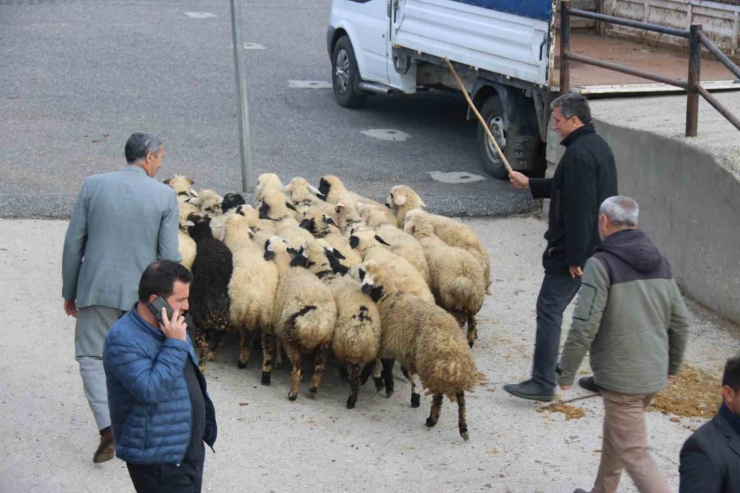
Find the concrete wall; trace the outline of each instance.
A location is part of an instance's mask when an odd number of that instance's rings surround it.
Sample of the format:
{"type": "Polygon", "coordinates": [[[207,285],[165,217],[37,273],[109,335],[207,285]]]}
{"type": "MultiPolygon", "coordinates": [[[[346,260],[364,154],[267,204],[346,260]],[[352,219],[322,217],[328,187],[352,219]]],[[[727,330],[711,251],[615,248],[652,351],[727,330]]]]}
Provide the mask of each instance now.
{"type": "MultiPolygon", "coordinates": [[[[646,232],[670,261],[676,278],[685,294],[736,323],[740,323],[740,180],[717,164],[711,155],[685,143],[647,132],[634,130],[596,121],[597,132],[604,137],[613,150],[618,168],[620,194],[634,198],[640,206],[640,228],[646,232]]],[[[562,146],[556,156],[549,152],[549,159],[562,156],[562,146]]]]}

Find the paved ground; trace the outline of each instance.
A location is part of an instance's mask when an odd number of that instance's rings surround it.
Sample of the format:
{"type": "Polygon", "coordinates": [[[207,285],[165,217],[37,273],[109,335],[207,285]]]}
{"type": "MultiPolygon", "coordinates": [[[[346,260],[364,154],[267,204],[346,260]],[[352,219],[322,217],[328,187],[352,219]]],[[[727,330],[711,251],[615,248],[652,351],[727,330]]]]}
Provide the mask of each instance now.
{"type": "MultiPolygon", "coordinates": [[[[236,191],[241,187],[229,1],[121,0],[0,0],[0,83],[0,217],[67,217],[85,175],[117,169],[123,163],[123,143],[134,130],[150,130],[165,138],[166,153],[162,178],[179,171],[195,179],[199,188],[213,187],[221,192],[236,191]],[[189,18],[187,12],[213,14],[189,18]]],[[[409,97],[373,97],[363,110],[345,110],[335,103],[331,90],[290,88],[290,80],[330,82],[330,64],[325,44],[331,0],[272,0],[245,2],[245,42],[258,43],[267,49],[246,51],[255,174],[271,170],[287,177],[301,175],[316,183],[323,174],[339,174],[352,186],[381,199],[394,184],[405,183],[420,191],[432,210],[455,215],[504,215],[532,210],[533,204],[526,192],[514,192],[508,184],[489,179],[462,186],[434,182],[427,173],[461,171],[483,175],[475,145],[475,123],[463,121],[467,104],[461,97],[435,92],[409,97]],[[374,129],[394,129],[411,135],[403,142],[381,141],[360,132],[374,129]]]]}
{"type": "MultiPolygon", "coordinates": [[[[565,422],[562,414],[536,413],[540,405],[514,399],[503,391],[502,384],[522,380],[528,375],[534,338],[534,306],[542,275],[539,266],[545,223],[528,217],[470,221],[491,254],[494,284],[480,316],[480,338],[473,351],[489,383],[468,397],[470,442],[464,443],[458,435],[454,408],[446,402],[439,425],[430,431],[423,424],[430,408],[427,397],[419,410],[409,407],[410,391],[399,374],[396,394],[389,399],[375,394],[371,386],[362,389],[356,410],[344,408],[349,386],[338,377],[336,368],[328,372],[317,397],[311,398],[304,383],[297,402],[288,402],[289,371],[276,371],[272,387],[261,387],[258,364],[238,371],[234,349],[224,348],[219,360],[208,365],[209,388],[216,405],[220,431],[216,454],[207,457],[204,491],[219,492],[369,491],[427,492],[570,493],[577,487],[590,487],[599,461],[602,407],[598,397],[573,403],[587,411],[584,418],[565,422]]],[[[0,335],[0,396],[1,490],[16,493],[97,493],[131,491],[124,464],[117,460],[97,467],[90,460],[97,442],[95,426],[83,393],[74,353],[74,321],[63,314],[60,293],[61,250],[66,221],[0,220],[0,295],[5,300],[0,335]]],[[[716,374],[740,341],[739,330],[722,324],[695,312],[686,362],[716,374]]],[[[683,441],[700,421],[681,418],[674,423],[667,416],[649,412],[647,419],[654,458],[676,492],[678,454],[683,441]]],[[[631,482],[624,477],[620,492],[635,492],[631,482]]],[[[565,399],[584,394],[581,389],[565,393],[565,399]]]]}

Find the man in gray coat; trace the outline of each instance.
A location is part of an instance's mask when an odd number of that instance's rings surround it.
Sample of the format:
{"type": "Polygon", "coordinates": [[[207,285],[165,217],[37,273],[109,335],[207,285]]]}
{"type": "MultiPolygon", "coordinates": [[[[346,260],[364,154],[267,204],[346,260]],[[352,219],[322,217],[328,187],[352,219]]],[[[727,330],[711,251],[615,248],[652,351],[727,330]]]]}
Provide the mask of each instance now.
{"type": "MultiPolygon", "coordinates": [[[[605,408],[601,462],[592,493],[616,493],[623,469],[628,472],[640,493],[669,493],[667,482],[649,455],[644,414],[654,395],[665,387],[668,378],[677,374],[681,366],[687,340],[689,315],[667,260],[650,241],[645,233],[636,229],[638,217],[638,203],[627,197],[615,196],[604,200],[599,211],[599,233],[602,241],[593,257],[587,260],[570,331],[557,370],[557,381],[563,390],[570,390],[585,353],[589,352],[595,383],[600,386],[605,408]]],[[[579,488],[575,493],[586,493],[579,488]]]]}
{"type": "Polygon", "coordinates": [[[161,138],[149,133],[134,133],[128,140],[125,147],[127,166],[116,172],[94,175],[86,179],[79,194],[66,235],[63,252],[63,294],[65,314],[76,318],[75,355],[80,367],[85,395],[93,412],[100,434],[100,441],[93,458],[94,463],[106,462],[114,457],[114,443],[107,400],[106,381],[102,360],[103,346],[107,332],[120,316],[136,302],[139,279],[148,265],[158,259],[181,260],[178,248],[178,206],[175,190],[152,179],[161,166],[164,150],[161,138]]]}

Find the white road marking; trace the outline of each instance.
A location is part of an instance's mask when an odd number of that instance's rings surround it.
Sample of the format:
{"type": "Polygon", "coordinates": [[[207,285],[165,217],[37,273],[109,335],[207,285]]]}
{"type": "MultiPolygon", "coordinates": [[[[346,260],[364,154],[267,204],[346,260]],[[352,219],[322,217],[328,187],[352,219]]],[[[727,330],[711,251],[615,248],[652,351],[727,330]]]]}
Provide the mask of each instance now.
{"type": "Polygon", "coordinates": [[[185,12],[185,15],[192,18],[197,19],[205,19],[218,17],[214,14],[209,12],[185,12]]]}
{"type": "Polygon", "coordinates": [[[452,184],[459,184],[472,183],[477,181],[486,180],[486,178],[482,176],[466,172],[444,172],[434,171],[432,172],[427,172],[433,180],[443,183],[452,184]]]}
{"type": "Polygon", "coordinates": [[[288,80],[289,88],[312,89],[332,89],[332,82],[320,81],[294,80],[288,80]]]}
{"type": "Polygon", "coordinates": [[[361,133],[369,137],[381,140],[392,141],[404,141],[411,137],[406,133],[399,130],[389,129],[370,129],[368,130],[361,131],[361,133]]]}
{"type": "Polygon", "coordinates": [[[244,43],[244,49],[247,50],[264,50],[267,48],[266,47],[260,44],[256,43],[244,43]]]}

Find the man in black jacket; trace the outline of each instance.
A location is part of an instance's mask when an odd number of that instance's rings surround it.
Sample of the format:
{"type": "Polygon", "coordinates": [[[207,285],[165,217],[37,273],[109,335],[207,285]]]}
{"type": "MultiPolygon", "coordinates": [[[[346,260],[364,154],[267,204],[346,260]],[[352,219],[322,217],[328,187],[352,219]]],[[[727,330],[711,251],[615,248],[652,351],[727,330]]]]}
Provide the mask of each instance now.
{"type": "Polygon", "coordinates": [[[723,402],[718,414],[710,421],[698,429],[685,443],[680,454],[680,486],[679,493],[733,493],[740,492],[740,355],[728,360],[724,371],[722,392],[723,402]]]}
{"type": "Polygon", "coordinates": [[[550,198],[548,230],[545,236],[548,242],[543,257],[545,275],[537,301],[537,327],[532,378],[519,384],[506,385],[503,389],[517,397],[541,401],[550,401],[554,398],[556,368],[563,313],[579,290],[583,267],[599,243],[598,224],[598,208],[606,198],[617,195],[617,174],[614,157],[607,143],[595,131],[586,97],[575,94],[564,94],[553,101],[553,128],[559,131],[566,150],[552,178],[530,179],[518,172],[511,173],[510,181],[517,188],[530,189],[534,198],[550,198]]]}

